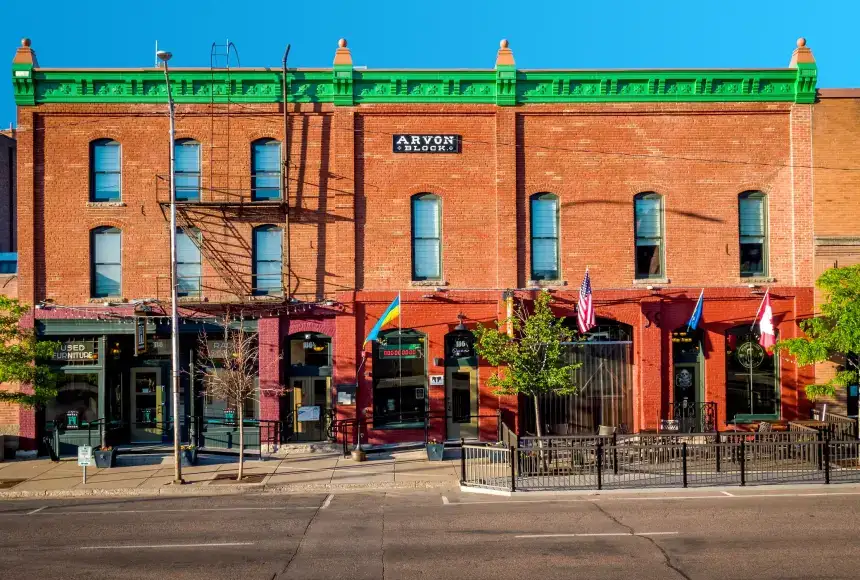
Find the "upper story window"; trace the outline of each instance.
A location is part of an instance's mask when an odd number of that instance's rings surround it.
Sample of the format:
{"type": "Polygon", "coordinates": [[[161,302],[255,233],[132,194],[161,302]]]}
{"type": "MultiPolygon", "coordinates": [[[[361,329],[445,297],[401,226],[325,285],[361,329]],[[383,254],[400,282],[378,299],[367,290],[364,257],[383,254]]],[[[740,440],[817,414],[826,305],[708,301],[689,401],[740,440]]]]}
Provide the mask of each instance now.
{"type": "Polygon", "coordinates": [[[191,139],[180,139],[175,142],[175,184],[177,201],[200,201],[200,148],[199,143],[191,139]]]}
{"type": "Polygon", "coordinates": [[[283,291],[282,272],[282,229],[274,225],[262,225],[253,229],[253,256],[252,279],[252,291],[254,295],[274,295],[279,294],[283,291]]]}
{"type": "Polygon", "coordinates": [[[412,197],[412,279],[417,281],[424,280],[437,280],[441,278],[441,200],[438,196],[431,194],[417,194],[412,197]]]}
{"type": "Polygon", "coordinates": [[[252,201],[276,200],[281,198],[281,143],[273,139],[260,139],[252,143],[252,201]]]}
{"type": "Polygon", "coordinates": [[[177,228],[177,283],[179,296],[199,296],[201,287],[202,273],[201,253],[199,247],[201,234],[197,229],[186,231],[177,228]]]}
{"type": "Polygon", "coordinates": [[[121,230],[113,227],[98,227],[91,231],[91,296],[95,298],[121,296],[121,289],[122,268],[121,261],[121,230]]]}
{"type": "Polygon", "coordinates": [[[753,276],[767,276],[767,196],[761,192],[753,191],[742,193],[739,197],[739,223],[740,275],[744,277],[753,276]]]}
{"type": "Polygon", "coordinates": [[[557,195],[549,193],[540,193],[532,196],[530,201],[531,219],[531,280],[560,280],[559,255],[559,204],[557,195]]]}
{"type": "Polygon", "coordinates": [[[118,202],[121,198],[121,147],[119,143],[110,139],[99,139],[91,143],[90,160],[90,201],[97,202],[118,202]]]}
{"type": "Polygon", "coordinates": [[[634,197],[635,229],[635,277],[639,279],[656,278],[661,278],[665,276],[664,262],[663,219],[662,197],[655,193],[643,193],[634,197]]]}

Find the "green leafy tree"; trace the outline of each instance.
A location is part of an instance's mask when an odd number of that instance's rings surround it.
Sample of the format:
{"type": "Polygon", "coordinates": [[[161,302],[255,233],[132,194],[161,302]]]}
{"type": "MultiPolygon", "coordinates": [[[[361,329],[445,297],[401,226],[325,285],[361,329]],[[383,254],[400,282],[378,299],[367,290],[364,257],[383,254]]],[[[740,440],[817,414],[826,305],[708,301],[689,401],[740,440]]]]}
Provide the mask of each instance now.
{"type": "Polygon", "coordinates": [[[0,383],[18,383],[19,392],[4,390],[0,391],[0,402],[11,402],[33,407],[47,402],[57,397],[57,383],[59,376],[48,363],[54,353],[60,346],[58,342],[48,341],[38,341],[33,330],[21,328],[20,320],[30,309],[13,298],[0,296],[0,383]]]}
{"type": "Polygon", "coordinates": [[[836,390],[858,382],[858,356],[860,352],[860,265],[827,270],[815,283],[824,292],[826,301],[822,304],[820,314],[810,319],[802,321],[800,325],[806,336],[778,341],[774,350],[788,353],[800,365],[804,366],[831,360],[844,359],[844,364],[834,377],[824,383],[807,385],[806,393],[811,400],[834,395],[836,390]]]}
{"type": "Polygon", "coordinates": [[[562,343],[571,341],[572,333],[564,325],[564,318],[556,318],[551,311],[552,296],[547,292],[543,291],[538,294],[533,312],[529,313],[521,302],[509,320],[497,322],[494,329],[479,324],[474,333],[476,337],[476,352],[491,364],[499,369],[487,380],[495,393],[501,395],[522,394],[532,398],[535,410],[537,436],[543,436],[542,420],[539,402],[540,396],[546,394],[574,394],[576,390],[571,374],[581,363],[570,364],[566,348],[562,343]],[[509,336],[503,329],[506,324],[511,324],[513,336],[509,336]]]}

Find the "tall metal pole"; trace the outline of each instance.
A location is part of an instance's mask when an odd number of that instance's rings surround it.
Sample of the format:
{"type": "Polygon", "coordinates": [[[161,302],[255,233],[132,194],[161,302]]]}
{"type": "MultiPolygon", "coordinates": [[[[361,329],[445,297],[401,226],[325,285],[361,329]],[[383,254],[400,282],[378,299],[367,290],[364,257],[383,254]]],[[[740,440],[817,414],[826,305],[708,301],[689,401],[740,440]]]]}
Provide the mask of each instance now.
{"type": "Polygon", "coordinates": [[[181,446],[179,406],[179,355],[178,332],[178,297],[177,280],[176,199],[175,176],[175,123],[174,104],[171,93],[168,62],[171,53],[158,52],[158,57],[163,59],[169,110],[170,168],[170,231],[171,295],[171,378],[175,473],[173,484],[184,484],[181,473],[181,446]]]}
{"type": "Polygon", "coordinates": [[[289,160],[290,148],[288,100],[287,65],[287,61],[290,50],[290,46],[288,43],[283,56],[283,114],[284,136],[282,147],[282,160],[283,200],[285,204],[285,249],[286,253],[285,260],[287,272],[287,284],[286,292],[287,304],[291,304],[291,253],[290,230],[289,181],[289,160]]]}

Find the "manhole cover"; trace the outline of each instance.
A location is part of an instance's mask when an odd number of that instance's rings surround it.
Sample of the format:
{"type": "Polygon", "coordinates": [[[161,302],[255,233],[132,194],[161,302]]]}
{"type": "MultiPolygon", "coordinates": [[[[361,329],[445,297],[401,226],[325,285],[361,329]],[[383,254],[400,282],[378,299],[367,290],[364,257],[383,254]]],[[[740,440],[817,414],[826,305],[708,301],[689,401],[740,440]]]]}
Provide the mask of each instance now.
{"type": "Polygon", "coordinates": [[[249,474],[244,476],[241,482],[236,482],[236,474],[224,473],[222,474],[216,474],[215,478],[212,480],[212,484],[249,483],[262,483],[267,474],[262,473],[260,474],[249,474]]]}
{"type": "Polygon", "coordinates": [[[8,489],[13,487],[27,480],[24,479],[8,479],[6,480],[0,480],[0,489],[8,489]]]}

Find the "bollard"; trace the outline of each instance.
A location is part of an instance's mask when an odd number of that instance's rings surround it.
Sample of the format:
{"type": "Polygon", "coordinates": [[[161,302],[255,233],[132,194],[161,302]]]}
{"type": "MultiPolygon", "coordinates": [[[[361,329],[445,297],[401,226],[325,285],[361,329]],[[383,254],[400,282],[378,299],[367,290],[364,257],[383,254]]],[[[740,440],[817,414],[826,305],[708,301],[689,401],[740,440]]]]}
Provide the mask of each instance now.
{"type": "Polygon", "coordinates": [[[464,438],[461,438],[461,484],[465,483],[466,479],[466,462],[465,453],[464,438]]]}
{"type": "Polygon", "coordinates": [[[612,451],[613,465],[613,472],[616,476],[618,473],[617,446],[617,436],[616,432],[613,432],[612,437],[613,453],[612,451]]]}
{"type": "Polygon", "coordinates": [[[686,488],[688,487],[687,459],[687,441],[682,442],[682,459],[683,481],[683,487],[686,488]]]}
{"type": "Polygon", "coordinates": [[[602,489],[602,474],[603,452],[603,447],[602,442],[598,441],[596,454],[597,453],[596,461],[597,473],[597,489],[600,490],[602,489]]]}

